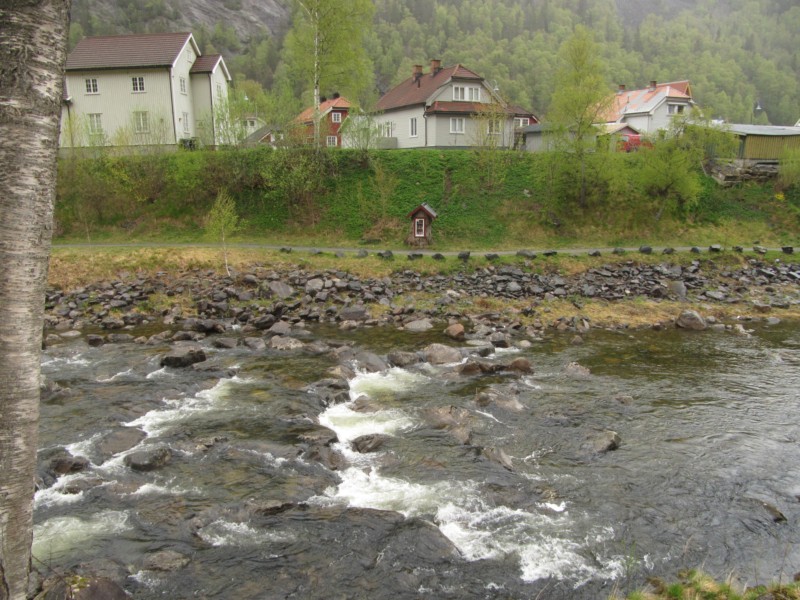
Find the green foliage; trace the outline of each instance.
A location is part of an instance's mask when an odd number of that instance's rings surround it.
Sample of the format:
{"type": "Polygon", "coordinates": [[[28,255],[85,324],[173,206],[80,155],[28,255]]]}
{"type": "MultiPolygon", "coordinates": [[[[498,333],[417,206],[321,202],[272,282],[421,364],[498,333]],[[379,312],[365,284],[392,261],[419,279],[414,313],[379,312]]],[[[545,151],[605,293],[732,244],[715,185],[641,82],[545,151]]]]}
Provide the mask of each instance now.
{"type": "Polygon", "coordinates": [[[777,184],[780,191],[785,191],[794,188],[794,191],[800,191],[800,149],[791,149],[784,152],[781,158],[779,166],[779,172],[777,184]]]}
{"type": "Polygon", "coordinates": [[[206,217],[205,228],[206,236],[213,240],[222,244],[226,271],[230,276],[230,270],[228,264],[228,244],[230,237],[243,228],[243,225],[237,212],[235,201],[228,193],[225,189],[221,189],[218,193],[215,201],[206,217]]]}

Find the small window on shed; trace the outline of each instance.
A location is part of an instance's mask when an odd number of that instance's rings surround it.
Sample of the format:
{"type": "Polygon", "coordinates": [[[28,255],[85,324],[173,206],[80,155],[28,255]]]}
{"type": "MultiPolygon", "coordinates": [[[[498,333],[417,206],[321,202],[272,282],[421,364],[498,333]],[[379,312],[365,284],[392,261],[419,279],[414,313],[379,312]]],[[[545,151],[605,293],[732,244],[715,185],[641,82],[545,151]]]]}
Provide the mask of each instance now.
{"type": "Polygon", "coordinates": [[[415,237],[425,237],[425,218],[416,218],[415,221],[415,237]]]}

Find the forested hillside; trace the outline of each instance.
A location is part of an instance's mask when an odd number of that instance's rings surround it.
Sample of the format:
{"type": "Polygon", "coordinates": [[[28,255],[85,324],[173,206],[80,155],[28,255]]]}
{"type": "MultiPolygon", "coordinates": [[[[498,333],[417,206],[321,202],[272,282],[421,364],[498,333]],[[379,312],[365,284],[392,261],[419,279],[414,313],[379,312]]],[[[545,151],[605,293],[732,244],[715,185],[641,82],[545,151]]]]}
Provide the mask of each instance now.
{"type": "MultiPolygon", "coordinates": [[[[411,74],[413,64],[426,64],[429,58],[441,58],[445,64],[460,62],[485,76],[510,100],[546,117],[552,92],[557,50],[577,23],[590,27],[602,51],[609,89],[622,82],[630,88],[645,85],[651,80],[691,79],[696,99],[716,116],[731,122],[770,122],[774,124],[794,124],[800,117],[800,47],[795,39],[800,29],[800,7],[796,0],[671,0],[658,3],[642,0],[375,0],[374,29],[366,35],[368,53],[372,58],[375,77],[371,99],[411,74]],[[753,111],[758,102],[764,111],[753,111]]],[[[291,24],[292,0],[147,0],[75,0],[73,11],[73,39],[89,34],[155,31],[192,27],[205,51],[220,50],[238,76],[256,81],[268,90],[280,88],[297,105],[309,102],[282,67],[282,39],[291,24]]]]}

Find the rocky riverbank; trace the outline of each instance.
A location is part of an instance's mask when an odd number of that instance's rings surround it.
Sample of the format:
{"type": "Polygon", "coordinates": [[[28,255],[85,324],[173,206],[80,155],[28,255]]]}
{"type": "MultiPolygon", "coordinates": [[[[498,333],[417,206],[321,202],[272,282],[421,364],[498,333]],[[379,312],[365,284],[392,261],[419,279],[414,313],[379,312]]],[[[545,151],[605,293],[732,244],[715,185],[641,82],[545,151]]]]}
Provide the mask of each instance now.
{"type": "Polygon", "coordinates": [[[632,300],[648,302],[651,308],[670,301],[678,306],[671,319],[643,320],[649,326],[660,328],[675,325],[698,329],[731,327],[731,323],[719,323],[713,316],[690,321],[678,319],[683,309],[712,312],[715,308],[735,307],[738,314],[751,318],[779,319],[783,312],[791,317],[800,305],[800,263],[752,259],[737,267],[718,266],[712,259],[698,259],[685,266],[676,263],[642,264],[632,260],[606,264],[575,274],[542,274],[531,271],[531,261],[486,266],[445,274],[426,275],[417,269],[400,267],[387,277],[363,278],[344,270],[274,269],[258,264],[228,276],[212,270],[193,269],[182,272],[131,273],[71,290],[49,290],[46,300],[46,331],[52,335],[67,336],[91,330],[90,343],[134,341],[126,330],[144,325],[163,326],[165,331],[181,330],[176,340],[237,331],[238,343],[255,343],[256,337],[269,344],[272,337],[286,337],[294,327],[315,323],[332,323],[344,328],[387,325],[420,332],[441,325],[458,325],[486,338],[521,334],[534,338],[550,328],[579,332],[609,325],[591,316],[591,305],[619,307],[632,300]],[[552,317],[548,305],[560,301],[572,305],[573,315],[552,317]]]}

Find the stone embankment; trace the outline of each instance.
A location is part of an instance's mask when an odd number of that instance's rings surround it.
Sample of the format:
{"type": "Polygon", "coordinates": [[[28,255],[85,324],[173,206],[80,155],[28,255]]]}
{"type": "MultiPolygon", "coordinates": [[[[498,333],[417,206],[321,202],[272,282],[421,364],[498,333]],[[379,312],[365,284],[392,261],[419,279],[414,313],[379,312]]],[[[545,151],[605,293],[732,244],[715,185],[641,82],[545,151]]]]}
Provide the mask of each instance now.
{"type": "MultiPolygon", "coordinates": [[[[194,270],[177,274],[161,272],[151,276],[130,275],[69,291],[49,290],[46,300],[46,332],[68,337],[84,331],[90,344],[135,341],[128,331],[144,325],[165,327],[162,336],[171,335],[174,342],[218,334],[220,344],[246,343],[225,335],[236,329],[250,344],[284,344],[286,350],[295,345],[289,332],[299,324],[336,323],[343,329],[388,324],[419,332],[435,327],[434,322],[461,323],[486,336],[523,331],[533,337],[550,327],[581,331],[592,325],[580,310],[591,301],[617,302],[635,298],[682,301],[706,304],[739,304],[752,315],[800,305],[800,263],[778,261],[771,263],[752,258],[745,267],[719,267],[711,260],[696,260],[685,267],[669,262],[654,265],[625,261],[592,268],[575,275],[534,273],[523,263],[516,265],[495,265],[449,274],[425,275],[409,267],[382,278],[361,278],[343,271],[272,270],[261,265],[230,277],[210,271],[194,270]],[[555,299],[570,300],[575,307],[574,319],[548,320],[539,305],[555,299]],[[504,300],[516,308],[510,311],[488,312],[479,299],[504,300]]],[[[677,313],[672,323],[680,324],[677,313]]]]}

